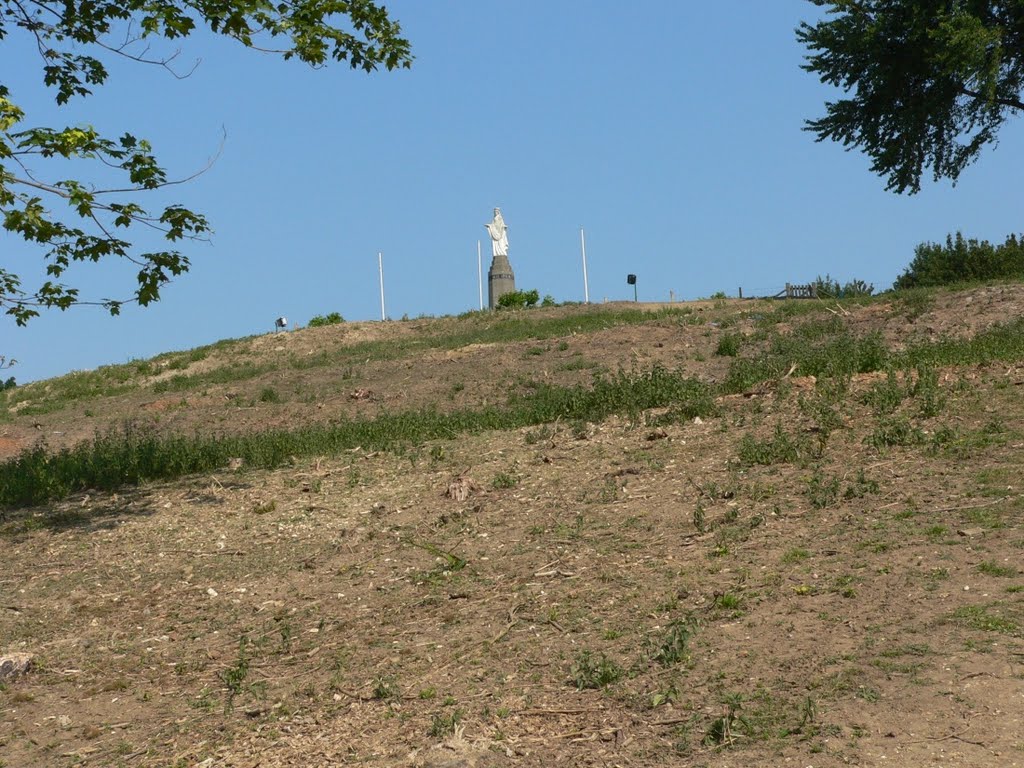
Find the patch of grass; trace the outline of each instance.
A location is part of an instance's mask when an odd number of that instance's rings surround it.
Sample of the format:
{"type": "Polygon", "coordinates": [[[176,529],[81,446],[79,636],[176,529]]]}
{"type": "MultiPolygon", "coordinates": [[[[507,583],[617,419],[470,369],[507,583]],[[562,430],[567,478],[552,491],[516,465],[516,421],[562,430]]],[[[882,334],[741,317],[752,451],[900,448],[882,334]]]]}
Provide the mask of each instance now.
{"type": "Polygon", "coordinates": [[[857,337],[846,330],[838,319],[812,321],[798,327],[790,334],[773,334],[768,341],[767,348],[752,357],[738,357],[731,365],[723,387],[726,392],[742,392],[762,381],[781,378],[791,370],[802,376],[812,375],[819,378],[846,377],[856,373],[864,373],[882,369],[891,356],[879,334],[857,337]]]}
{"type": "Polygon", "coordinates": [[[950,616],[950,620],[957,625],[978,631],[995,632],[1005,634],[1017,634],[1020,629],[1019,623],[1005,616],[1003,606],[997,603],[988,605],[966,606],[956,609],[950,616]]]}
{"type": "Polygon", "coordinates": [[[934,304],[935,291],[931,288],[912,288],[894,291],[894,308],[902,313],[910,320],[916,319],[929,310],[934,304]]]}
{"type": "Polygon", "coordinates": [[[722,749],[730,747],[742,739],[742,743],[759,742],[768,742],[798,735],[805,737],[817,734],[817,703],[809,695],[793,702],[762,688],[747,696],[737,693],[727,693],[722,696],[721,714],[711,720],[703,741],[707,745],[722,749]]]}
{"type": "Polygon", "coordinates": [[[581,650],[577,654],[570,670],[570,680],[579,690],[590,689],[599,689],[611,684],[621,678],[623,671],[621,667],[603,653],[595,655],[588,650],[581,650]]]}
{"type": "Polygon", "coordinates": [[[811,554],[808,550],[797,547],[789,550],[782,556],[782,563],[787,564],[793,564],[798,563],[810,558],[811,554]]]}
{"type": "Polygon", "coordinates": [[[154,384],[152,388],[155,393],[179,392],[197,389],[209,386],[248,380],[279,369],[278,363],[265,363],[259,364],[251,363],[233,364],[218,367],[206,372],[189,375],[180,374],[154,384]]]}
{"type": "Polygon", "coordinates": [[[925,442],[925,436],[921,429],[915,426],[904,418],[894,418],[880,421],[871,434],[865,439],[865,443],[871,446],[880,452],[892,446],[911,446],[920,445],[925,442]]]}
{"type": "Polygon", "coordinates": [[[689,414],[709,416],[717,411],[711,387],[657,366],[648,372],[621,373],[610,377],[596,377],[590,386],[560,387],[544,384],[525,394],[514,394],[504,408],[490,407],[441,413],[433,409],[380,414],[374,417],[343,418],[334,423],[311,425],[293,430],[274,430],[234,436],[165,436],[132,423],[100,433],[91,440],[53,453],[42,442],[0,465],[0,506],[22,506],[44,503],[86,489],[112,490],[126,485],[223,469],[231,458],[241,458],[246,468],[276,468],[301,457],[333,455],[360,446],[366,450],[402,450],[436,439],[452,439],[463,433],[512,429],[564,420],[571,422],[598,422],[614,413],[625,413],[637,419],[645,409],[670,406],[689,414]]]}
{"type": "Polygon", "coordinates": [[[890,367],[886,373],[886,381],[874,383],[860,398],[861,402],[869,406],[876,416],[889,415],[896,411],[902,403],[906,395],[905,389],[897,379],[895,371],[890,367]]]}
{"type": "Polygon", "coordinates": [[[743,600],[741,596],[732,592],[727,592],[714,595],[713,606],[723,611],[732,612],[740,610],[743,604],[743,600]]]}
{"type": "Polygon", "coordinates": [[[992,327],[969,338],[951,338],[909,346],[899,357],[900,363],[906,367],[928,366],[934,368],[989,364],[995,362],[1012,362],[1024,359],[1024,318],[1019,318],[1014,321],[992,327]]]}
{"type": "Polygon", "coordinates": [[[722,356],[735,357],[738,355],[743,338],[740,334],[732,333],[725,333],[720,339],[715,351],[715,355],[722,356]]]}
{"type": "Polygon", "coordinates": [[[882,651],[880,655],[885,658],[893,658],[910,655],[911,656],[926,656],[934,653],[928,644],[907,644],[882,651]]]}
{"type": "Polygon", "coordinates": [[[24,402],[18,413],[23,416],[42,415],[62,410],[72,403],[81,400],[120,395],[137,389],[139,385],[134,379],[139,374],[135,363],[123,365],[102,366],[93,371],[76,371],[61,377],[20,386],[3,392],[0,401],[8,409],[24,402]]]}
{"type": "Polygon", "coordinates": [[[563,371],[573,371],[591,369],[599,367],[598,363],[579,356],[558,365],[556,370],[563,371]]]}
{"type": "Polygon", "coordinates": [[[988,529],[995,530],[1001,529],[1006,527],[1006,523],[1003,518],[1003,515],[997,507],[991,506],[983,506],[975,508],[969,509],[963,511],[963,517],[968,522],[988,529]]]}
{"type": "Polygon", "coordinates": [[[273,387],[267,387],[262,389],[259,398],[260,402],[277,404],[281,402],[281,398],[278,392],[273,387]]]}
{"type": "Polygon", "coordinates": [[[1019,575],[1018,569],[1006,566],[1001,566],[993,561],[985,561],[976,566],[976,570],[980,573],[990,576],[1000,578],[1013,578],[1019,575]]]}
{"type": "Polygon", "coordinates": [[[303,367],[333,366],[342,363],[395,360],[422,353],[426,349],[450,350],[477,344],[504,344],[526,341],[538,342],[622,326],[667,323],[682,320],[688,313],[685,309],[669,308],[653,312],[631,309],[611,309],[595,305],[580,308],[572,314],[553,317],[525,312],[493,313],[472,312],[434,324],[430,332],[403,338],[363,342],[343,347],[321,355],[310,356],[300,361],[303,367]]]}
{"type": "Polygon", "coordinates": [[[865,495],[879,493],[879,485],[876,481],[868,479],[865,474],[863,469],[858,469],[857,475],[853,482],[848,485],[843,494],[843,498],[847,500],[858,498],[863,498],[865,495]]]}
{"type": "Polygon", "coordinates": [[[761,441],[748,434],[744,435],[739,445],[738,456],[741,463],[748,466],[757,465],[769,465],[781,463],[793,463],[798,461],[809,452],[805,440],[798,436],[791,435],[782,428],[781,424],[777,424],[772,437],[761,441]]]}
{"type": "Polygon", "coordinates": [[[918,400],[920,415],[924,418],[930,418],[939,415],[946,406],[946,398],[941,392],[939,385],[938,373],[934,367],[925,363],[919,363],[916,370],[917,376],[910,393],[918,400]]]}
{"type": "Polygon", "coordinates": [[[519,484],[519,478],[512,474],[504,472],[500,472],[495,475],[492,481],[492,487],[496,489],[506,489],[514,487],[519,484]]]}
{"type": "MultiPolygon", "coordinates": [[[[721,388],[728,393],[742,392],[761,382],[780,378],[792,369],[798,375],[813,375],[819,378],[847,377],[852,374],[894,370],[915,370],[925,372],[925,385],[916,393],[925,414],[936,414],[945,405],[929,371],[942,367],[976,365],[1024,360],[1024,318],[988,329],[969,338],[950,338],[914,344],[899,352],[889,351],[879,333],[856,337],[845,327],[840,319],[834,316],[826,319],[814,318],[806,321],[787,334],[769,332],[759,351],[747,357],[736,357],[721,388]]],[[[880,415],[893,412],[902,398],[897,382],[888,380],[867,395],[867,403],[880,415]]],[[[803,304],[803,308],[779,309],[761,323],[764,328],[792,317],[813,313],[815,309],[803,304]]],[[[797,301],[788,305],[796,307],[797,301]]]]}

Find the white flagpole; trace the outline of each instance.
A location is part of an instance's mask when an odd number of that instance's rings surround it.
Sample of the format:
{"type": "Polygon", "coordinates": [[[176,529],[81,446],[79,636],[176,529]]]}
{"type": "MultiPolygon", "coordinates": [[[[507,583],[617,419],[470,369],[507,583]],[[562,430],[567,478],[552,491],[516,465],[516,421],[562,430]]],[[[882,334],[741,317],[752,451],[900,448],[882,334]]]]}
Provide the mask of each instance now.
{"type": "Polygon", "coordinates": [[[382,259],[382,252],[378,252],[379,275],[380,285],[381,309],[381,319],[382,321],[386,320],[384,285],[382,259]]]}
{"type": "Polygon", "coordinates": [[[482,265],[481,246],[481,242],[479,239],[477,244],[478,258],[478,280],[479,302],[479,307],[482,312],[483,309],[482,276],[482,265]]]}
{"type": "Polygon", "coordinates": [[[580,228],[583,272],[585,299],[585,303],[589,304],[589,292],[586,255],[584,229],[582,224],[580,228]]]}

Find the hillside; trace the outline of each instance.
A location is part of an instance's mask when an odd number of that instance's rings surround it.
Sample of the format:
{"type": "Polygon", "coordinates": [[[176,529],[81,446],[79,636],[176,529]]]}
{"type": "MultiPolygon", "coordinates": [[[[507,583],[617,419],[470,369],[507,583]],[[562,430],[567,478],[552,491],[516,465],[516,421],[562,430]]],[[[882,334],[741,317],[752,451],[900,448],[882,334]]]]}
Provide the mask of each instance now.
{"type": "Polygon", "coordinates": [[[351,324],[236,340],[25,386],[0,394],[0,543],[4,550],[0,653],[30,653],[34,667],[0,689],[0,766],[207,766],[743,766],[1024,765],[1021,689],[1024,655],[1023,491],[1024,285],[905,292],[856,302],[719,301],[659,306],[562,307],[509,314],[351,324]]]}

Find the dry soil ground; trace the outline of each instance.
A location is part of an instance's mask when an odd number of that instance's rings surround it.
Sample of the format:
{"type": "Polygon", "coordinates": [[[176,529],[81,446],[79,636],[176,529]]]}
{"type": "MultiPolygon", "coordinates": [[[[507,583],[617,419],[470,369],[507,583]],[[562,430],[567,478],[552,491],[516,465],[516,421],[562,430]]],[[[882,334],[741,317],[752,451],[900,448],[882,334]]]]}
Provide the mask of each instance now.
{"type": "MultiPolygon", "coordinates": [[[[902,445],[877,440],[882,423],[867,397],[885,375],[856,375],[838,402],[801,373],[720,399],[715,417],[659,423],[659,413],[466,436],[399,451],[304,459],[277,471],[226,471],[107,494],[85,493],[44,508],[5,511],[0,527],[0,652],[31,652],[35,668],[0,691],[0,766],[18,766],[656,766],[1024,766],[1024,528],[1024,366],[988,365],[941,369],[930,410],[908,395],[896,409],[920,432],[902,445]],[[781,432],[798,443],[797,456],[758,464],[744,448],[771,446],[781,432]],[[831,402],[841,421],[822,435],[821,409],[831,402]]],[[[723,378],[731,359],[713,354],[723,333],[752,333],[765,307],[739,303],[710,307],[685,324],[666,318],[558,338],[440,349],[335,368],[285,369],[172,394],[154,392],[150,383],[119,396],[85,399],[48,413],[10,413],[0,431],[14,451],[43,434],[60,446],[134,413],[169,431],[245,430],[431,403],[441,409],[495,402],[530,379],[572,384],[599,371],[664,364],[710,380],[723,378]],[[267,387],[280,401],[260,400],[267,387]]],[[[1022,314],[1024,288],[1003,286],[939,295],[920,307],[883,303],[826,311],[857,333],[879,331],[895,349],[915,339],[970,335],[1022,314]]],[[[385,338],[395,341],[435,332],[440,320],[321,329],[248,340],[230,352],[235,366],[385,338]]],[[[213,353],[189,374],[225,364],[213,353]]]]}

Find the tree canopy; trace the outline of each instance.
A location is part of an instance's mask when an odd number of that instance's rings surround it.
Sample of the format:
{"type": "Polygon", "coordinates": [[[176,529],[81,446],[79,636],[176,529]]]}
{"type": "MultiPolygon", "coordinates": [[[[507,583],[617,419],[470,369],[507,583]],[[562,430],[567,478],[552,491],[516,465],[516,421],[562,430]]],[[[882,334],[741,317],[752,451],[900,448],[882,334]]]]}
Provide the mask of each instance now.
{"type": "MultiPolygon", "coordinates": [[[[0,217],[3,227],[25,252],[42,253],[47,278],[38,286],[27,287],[9,265],[28,262],[24,254],[7,247],[0,268],[0,307],[22,325],[46,307],[68,308],[77,304],[100,304],[115,315],[126,301],[146,305],[160,298],[161,286],[189,269],[189,259],[174,246],[180,241],[206,238],[211,228],[205,216],[176,203],[152,211],[142,206],[145,193],[176,183],[159,164],[148,141],[127,132],[117,137],[104,136],[88,125],[58,128],[33,126],[0,74],[0,217]],[[125,259],[138,267],[134,283],[114,297],[85,297],[62,280],[74,262],[97,262],[109,258],[125,259]],[[144,252],[126,238],[131,228],[156,230],[165,247],[144,252]],[[71,165],[80,170],[82,160],[93,162],[94,180],[65,178],[71,165]]],[[[0,46],[14,35],[27,35],[38,52],[41,83],[52,90],[58,106],[88,95],[108,80],[108,65],[115,57],[159,66],[180,77],[172,54],[162,58],[151,55],[153,42],[183,39],[202,27],[245,46],[319,67],[335,61],[369,72],[381,67],[390,70],[411,65],[410,46],[384,7],[373,0],[293,0],[275,3],[264,0],[130,0],[116,3],[99,0],[0,0],[0,46]]]]}
{"type": "Polygon", "coordinates": [[[818,141],[833,140],[865,152],[871,158],[873,171],[886,178],[889,191],[917,193],[927,169],[936,179],[947,178],[956,181],[963,169],[977,158],[984,147],[996,144],[998,131],[1007,118],[1024,108],[1020,95],[1024,86],[1024,0],[809,0],[827,11],[818,23],[802,23],[797,30],[798,39],[809,49],[803,69],[818,75],[823,82],[844,90],[845,97],[826,103],[825,117],[807,121],[806,129],[816,134],[818,141]]]}

